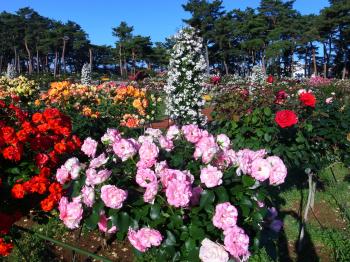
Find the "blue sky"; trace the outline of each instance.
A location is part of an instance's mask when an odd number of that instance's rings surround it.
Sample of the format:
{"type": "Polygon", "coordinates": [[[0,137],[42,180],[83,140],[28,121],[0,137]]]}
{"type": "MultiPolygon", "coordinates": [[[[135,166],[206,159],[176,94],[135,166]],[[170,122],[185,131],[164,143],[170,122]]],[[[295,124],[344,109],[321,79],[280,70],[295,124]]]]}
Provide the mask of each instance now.
{"type": "MultiPolygon", "coordinates": [[[[90,39],[93,44],[101,44],[114,45],[115,39],[112,35],[111,28],[117,26],[121,21],[125,21],[130,25],[134,25],[134,34],[139,34],[152,37],[152,41],[162,41],[167,37],[175,33],[183,24],[182,19],[188,17],[188,13],[184,12],[181,5],[187,2],[186,0],[86,0],[0,0],[0,11],[4,11],[13,12],[22,7],[28,6],[34,9],[44,16],[63,21],[71,20],[76,22],[81,25],[88,34],[90,39]]],[[[316,13],[321,9],[328,5],[328,0],[296,0],[295,8],[303,14],[316,13]]],[[[224,5],[228,11],[235,8],[257,7],[260,1],[258,0],[224,0],[224,5]]]]}

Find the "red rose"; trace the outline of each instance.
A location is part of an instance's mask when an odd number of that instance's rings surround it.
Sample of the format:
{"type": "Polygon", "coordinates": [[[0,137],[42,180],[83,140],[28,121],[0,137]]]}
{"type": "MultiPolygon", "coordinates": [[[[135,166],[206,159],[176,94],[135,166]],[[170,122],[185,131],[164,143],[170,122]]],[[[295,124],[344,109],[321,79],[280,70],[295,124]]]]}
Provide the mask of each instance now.
{"type": "Polygon", "coordinates": [[[21,158],[23,151],[22,147],[21,146],[16,144],[17,145],[11,146],[9,146],[4,149],[2,153],[3,153],[4,158],[10,160],[15,161],[19,161],[21,158]]]}
{"type": "Polygon", "coordinates": [[[14,185],[11,191],[11,194],[13,198],[20,199],[24,198],[25,193],[25,189],[24,189],[23,185],[19,184],[15,184],[17,185],[14,185]]]}
{"type": "Polygon", "coordinates": [[[299,95],[299,99],[305,107],[306,106],[312,107],[314,108],[316,103],[316,99],[314,95],[312,93],[304,92],[299,95]]]}
{"type": "Polygon", "coordinates": [[[40,113],[35,113],[32,115],[32,119],[33,123],[38,124],[38,123],[42,123],[44,119],[43,120],[43,115],[40,113]]]}
{"type": "Polygon", "coordinates": [[[266,81],[271,84],[274,82],[274,77],[271,75],[269,75],[266,81]]]}
{"type": "Polygon", "coordinates": [[[288,110],[277,111],[275,118],[275,122],[282,128],[284,128],[292,126],[298,123],[298,119],[296,114],[292,111],[288,110]]]}
{"type": "Polygon", "coordinates": [[[0,238],[0,256],[4,256],[4,257],[9,255],[11,252],[14,246],[12,243],[6,243],[4,239],[2,238],[0,238]]]}
{"type": "Polygon", "coordinates": [[[16,140],[15,133],[15,132],[14,128],[7,126],[2,128],[1,129],[2,135],[4,140],[5,140],[6,143],[10,144],[16,140]]]}
{"type": "Polygon", "coordinates": [[[49,159],[48,155],[41,153],[40,153],[36,155],[35,158],[36,164],[38,167],[42,167],[47,163],[49,159]]]}
{"type": "Polygon", "coordinates": [[[6,106],[5,102],[2,100],[0,100],[0,107],[3,108],[6,106]]]}

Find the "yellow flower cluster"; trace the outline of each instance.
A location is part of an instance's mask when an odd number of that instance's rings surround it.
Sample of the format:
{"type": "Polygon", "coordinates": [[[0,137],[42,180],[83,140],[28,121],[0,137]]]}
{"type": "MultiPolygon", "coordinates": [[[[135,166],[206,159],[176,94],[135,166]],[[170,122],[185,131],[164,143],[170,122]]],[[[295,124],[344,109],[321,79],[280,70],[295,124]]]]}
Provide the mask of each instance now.
{"type": "Polygon", "coordinates": [[[141,116],[145,116],[146,112],[146,108],[148,107],[149,103],[146,97],[146,93],[142,90],[138,88],[136,88],[132,86],[120,86],[122,87],[118,87],[115,91],[115,95],[114,100],[117,104],[118,103],[122,101],[126,101],[129,98],[133,99],[132,104],[133,107],[138,110],[138,112],[141,116]]]}
{"type": "Polygon", "coordinates": [[[20,96],[27,97],[32,95],[39,90],[39,88],[35,82],[35,81],[29,79],[23,76],[19,76],[19,77],[12,79],[10,79],[6,77],[1,77],[0,80],[0,96],[16,95],[20,96]]]}

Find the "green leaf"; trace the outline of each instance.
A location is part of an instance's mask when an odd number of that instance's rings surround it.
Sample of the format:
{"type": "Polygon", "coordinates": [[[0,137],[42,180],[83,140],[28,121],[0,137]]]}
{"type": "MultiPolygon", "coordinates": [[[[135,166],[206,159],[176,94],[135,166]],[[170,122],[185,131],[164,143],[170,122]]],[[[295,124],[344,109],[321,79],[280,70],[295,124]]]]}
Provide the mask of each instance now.
{"type": "Polygon", "coordinates": [[[266,142],[270,142],[272,138],[270,134],[266,133],[264,135],[264,139],[266,142]]]}
{"type": "Polygon", "coordinates": [[[160,207],[159,205],[155,203],[155,204],[152,205],[150,209],[150,216],[152,220],[154,220],[159,219],[160,215],[160,207]]]}
{"type": "Polygon", "coordinates": [[[130,218],[128,214],[129,213],[124,212],[120,212],[122,213],[119,213],[118,218],[118,222],[117,227],[119,228],[120,232],[124,233],[128,231],[129,226],[130,218]]]}
{"type": "Polygon", "coordinates": [[[264,114],[267,116],[271,116],[272,112],[270,108],[266,107],[265,109],[264,107],[264,114]]]}
{"type": "Polygon", "coordinates": [[[176,239],[172,232],[168,230],[166,232],[167,237],[164,243],[165,246],[174,246],[176,243],[176,239]]]}
{"type": "Polygon", "coordinates": [[[242,178],[242,180],[244,187],[250,187],[254,185],[255,184],[255,180],[251,177],[246,175],[243,175],[242,178]]]}
{"type": "Polygon", "coordinates": [[[92,213],[85,221],[86,226],[90,229],[92,230],[95,229],[99,220],[100,215],[99,214],[99,213],[92,212],[92,213]]]}
{"type": "Polygon", "coordinates": [[[218,201],[222,203],[222,202],[226,202],[229,201],[229,197],[226,189],[222,186],[215,188],[215,190],[214,190],[217,197],[218,197],[218,201]]]}
{"type": "Polygon", "coordinates": [[[193,239],[197,240],[201,240],[205,237],[205,233],[203,229],[197,226],[198,225],[191,224],[189,227],[189,232],[193,239]]]}
{"type": "Polygon", "coordinates": [[[205,190],[201,193],[200,204],[200,208],[202,208],[213,203],[215,199],[215,196],[213,192],[211,191],[205,190]]]}

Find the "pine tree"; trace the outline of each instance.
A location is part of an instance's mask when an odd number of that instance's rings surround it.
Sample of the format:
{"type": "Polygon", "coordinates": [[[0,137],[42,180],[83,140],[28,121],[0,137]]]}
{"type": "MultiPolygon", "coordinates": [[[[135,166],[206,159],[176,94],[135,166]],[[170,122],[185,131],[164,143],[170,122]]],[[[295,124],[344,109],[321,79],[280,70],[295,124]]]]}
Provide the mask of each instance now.
{"type": "Polygon", "coordinates": [[[204,105],[202,84],[203,84],[205,74],[206,64],[203,54],[202,38],[198,36],[196,30],[190,27],[182,30],[174,37],[176,42],[172,49],[170,61],[167,85],[165,89],[167,96],[167,111],[169,114],[171,119],[180,125],[187,124],[195,124],[206,125],[206,119],[201,112],[201,110],[204,105]]]}
{"type": "Polygon", "coordinates": [[[91,65],[87,63],[85,63],[82,68],[81,75],[81,83],[84,85],[89,85],[91,82],[91,65]]]}

